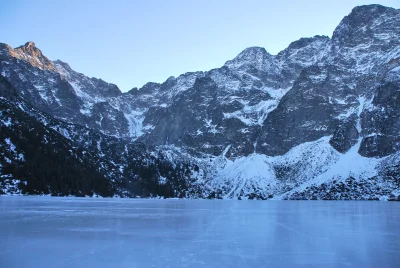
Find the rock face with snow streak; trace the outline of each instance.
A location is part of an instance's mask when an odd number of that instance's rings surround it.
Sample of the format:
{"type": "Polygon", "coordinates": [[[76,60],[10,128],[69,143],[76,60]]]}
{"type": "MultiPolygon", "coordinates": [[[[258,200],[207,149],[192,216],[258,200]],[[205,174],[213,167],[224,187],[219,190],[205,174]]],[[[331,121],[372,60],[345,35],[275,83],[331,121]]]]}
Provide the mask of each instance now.
{"type": "MultiPolygon", "coordinates": [[[[275,56],[270,54],[262,47],[252,47],[245,49],[235,58],[226,62],[224,66],[205,72],[188,73],[167,79],[164,83],[150,83],[122,94],[116,86],[94,78],[89,78],[73,70],[65,62],[48,60],[32,41],[14,50],[5,44],[0,44],[0,72],[26,101],[59,119],[84,126],[119,139],[123,142],[139,141],[153,148],[163,149],[172,160],[185,158],[201,167],[196,185],[201,197],[218,196],[233,198],[240,196],[267,198],[271,196],[286,198],[310,198],[309,182],[314,182],[313,191],[337,190],[356,180],[383,181],[388,173],[396,181],[388,184],[385,194],[396,182],[399,159],[396,155],[400,148],[400,11],[378,5],[355,7],[341,22],[335,30],[332,37],[320,36],[299,39],[275,56]],[[347,165],[352,162],[365,163],[365,167],[347,165]],[[261,171],[246,172],[259,166],[261,171]],[[329,186],[320,187],[320,183],[329,182],[329,186]]],[[[325,198],[341,197],[333,194],[325,198]]],[[[370,194],[367,198],[377,198],[370,194]]]]}
{"type": "Polygon", "coordinates": [[[276,108],[282,97],[291,87],[303,68],[312,65],[326,54],[326,45],[329,41],[328,37],[317,36],[313,38],[302,39],[290,45],[288,49],[275,56],[269,54],[264,48],[254,47],[246,49],[234,59],[229,61],[222,67],[202,74],[204,76],[198,78],[192,87],[176,97],[174,103],[164,108],[154,108],[153,114],[146,117],[145,121],[154,127],[154,131],[141,138],[150,145],[173,144],[186,147],[193,151],[217,155],[221,153],[226,146],[232,145],[228,155],[234,157],[248,155],[256,150],[256,141],[261,134],[264,121],[272,110],[276,108]],[[315,56],[310,54],[314,51],[318,51],[315,56]],[[183,122],[180,117],[184,117],[183,122]]]}
{"type": "Polygon", "coordinates": [[[93,130],[77,125],[67,123],[57,119],[33,107],[19,97],[8,82],[0,76],[0,194],[41,194],[61,195],[90,196],[94,195],[130,197],[137,196],[153,196],[176,197],[185,196],[187,190],[183,185],[187,186],[191,184],[191,170],[195,169],[194,165],[189,166],[184,162],[170,162],[160,153],[148,151],[143,144],[136,142],[130,142],[105,135],[93,130]],[[8,89],[4,95],[3,89],[8,89]]]}
{"type": "MultiPolygon", "coordinates": [[[[332,40],[328,44],[329,48],[322,58],[312,66],[304,68],[291,89],[284,97],[278,106],[265,121],[263,127],[263,135],[259,141],[261,152],[272,155],[285,153],[292,147],[308,141],[312,141],[327,135],[333,135],[331,143],[338,151],[345,152],[353,145],[356,137],[355,130],[356,122],[361,118],[361,127],[358,134],[363,137],[362,145],[360,153],[364,155],[385,156],[392,153],[400,148],[397,142],[398,135],[393,133],[399,130],[397,123],[387,125],[388,130],[383,130],[366,115],[372,110],[376,110],[375,103],[382,97],[383,87],[389,88],[385,93],[395,98],[399,86],[400,78],[392,74],[390,85],[386,81],[389,74],[397,66],[397,62],[400,56],[400,14],[399,10],[374,5],[355,8],[350,15],[344,18],[333,34],[332,40]],[[376,149],[377,143],[386,144],[389,148],[376,149]]],[[[391,118],[395,121],[400,119],[395,108],[391,107],[391,118]]],[[[383,101],[382,105],[391,105],[389,101],[383,101]]]]}

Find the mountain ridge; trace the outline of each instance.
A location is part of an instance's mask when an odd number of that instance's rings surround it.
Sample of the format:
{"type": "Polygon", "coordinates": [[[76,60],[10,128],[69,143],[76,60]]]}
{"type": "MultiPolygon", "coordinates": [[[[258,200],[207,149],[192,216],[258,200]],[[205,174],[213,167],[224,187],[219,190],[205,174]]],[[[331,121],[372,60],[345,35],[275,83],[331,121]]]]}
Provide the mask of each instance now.
{"type": "MultiPolygon", "coordinates": [[[[8,45],[0,44],[0,71],[23,99],[60,120],[80,125],[125,142],[142,142],[149,148],[163,151],[171,162],[180,161],[195,163],[198,168],[193,179],[201,197],[215,196],[230,198],[247,197],[270,198],[275,195],[281,198],[314,198],[308,190],[323,191],[328,185],[333,192],[356,182],[367,186],[365,196],[361,192],[347,193],[347,198],[379,198],[392,195],[397,198],[397,172],[387,171],[397,168],[399,160],[397,156],[400,146],[400,109],[399,105],[400,75],[400,10],[376,5],[355,7],[337,26],[331,38],[320,35],[295,41],[276,55],[272,55],[261,47],[248,47],[221,67],[204,72],[189,72],[176,77],[170,77],[162,83],[148,83],[141,88],[122,93],[116,86],[95,78],[89,78],[71,69],[69,65],[61,61],[45,64],[44,55],[30,42],[21,50],[40,57],[36,60],[13,53],[8,45]],[[373,187],[375,180],[386,186],[385,192],[373,187]],[[365,168],[345,162],[350,159],[354,162],[365,163],[365,168]],[[393,180],[384,177],[396,173],[393,180]],[[316,156],[324,160],[320,164],[316,156]],[[249,173],[243,167],[255,171],[249,173]]],[[[340,195],[317,195],[315,197],[341,199],[340,195]]]]}

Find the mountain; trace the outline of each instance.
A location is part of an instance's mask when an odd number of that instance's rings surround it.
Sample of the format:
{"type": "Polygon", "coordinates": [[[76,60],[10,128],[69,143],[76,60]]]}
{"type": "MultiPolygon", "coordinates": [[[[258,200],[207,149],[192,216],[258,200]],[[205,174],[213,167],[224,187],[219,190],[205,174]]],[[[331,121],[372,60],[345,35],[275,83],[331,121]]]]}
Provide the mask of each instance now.
{"type": "Polygon", "coordinates": [[[119,196],[123,197],[144,196],[182,197],[190,194],[183,185],[190,185],[192,172],[195,166],[184,163],[172,163],[160,152],[147,150],[143,144],[137,142],[131,143],[105,135],[79,125],[71,124],[61,121],[39,110],[20,98],[9,82],[0,75],[0,89],[8,89],[0,91],[0,130],[0,193],[44,194],[86,196],[119,196]]]}
{"type": "MultiPolygon", "coordinates": [[[[0,44],[0,72],[22,100],[57,120],[88,130],[105,139],[112,139],[115,144],[143,144],[145,151],[156,152],[171,165],[186,165],[187,174],[183,196],[199,197],[302,199],[400,199],[400,38],[400,10],[377,5],[355,7],[339,24],[331,37],[319,36],[297,40],[275,56],[260,47],[248,48],[219,68],[204,72],[187,73],[167,79],[164,83],[149,83],[139,89],[135,88],[123,94],[115,85],[75,72],[68,64],[61,61],[51,61],[31,42],[14,49],[5,44],[0,44]]],[[[109,162],[123,151],[124,146],[117,146],[117,153],[109,155],[109,162]]],[[[81,136],[68,138],[75,143],[81,136]]]]}

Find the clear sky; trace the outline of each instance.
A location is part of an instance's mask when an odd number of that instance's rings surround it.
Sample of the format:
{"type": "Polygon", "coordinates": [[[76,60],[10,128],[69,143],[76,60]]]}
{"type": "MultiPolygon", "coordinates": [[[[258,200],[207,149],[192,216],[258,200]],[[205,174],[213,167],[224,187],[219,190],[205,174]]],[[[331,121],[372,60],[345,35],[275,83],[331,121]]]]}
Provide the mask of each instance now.
{"type": "Polygon", "coordinates": [[[52,60],[60,59],[69,63],[72,68],[89,76],[101,78],[106,81],[117,84],[123,92],[135,87],[140,87],[147,82],[163,82],[170,76],[175,76],[190,71],[204,71],[222,66],[226,61],[233,58],[244,49],[251,46],[261,46],[271,53],[276,54],[298,38],[319,35],[331,35],[338,24],[355,6],[374,3],[400,8],[399,0],[238,0],[84,0],[2,0],[0,12],[0,41],[15,47],[23,44],[28,41],[32,41],[52,60]]]}

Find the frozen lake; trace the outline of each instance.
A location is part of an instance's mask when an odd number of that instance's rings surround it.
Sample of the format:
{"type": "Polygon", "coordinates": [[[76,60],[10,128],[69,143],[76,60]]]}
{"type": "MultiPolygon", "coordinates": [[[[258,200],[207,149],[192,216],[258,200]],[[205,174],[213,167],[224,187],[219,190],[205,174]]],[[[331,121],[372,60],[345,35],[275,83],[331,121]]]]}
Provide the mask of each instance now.
{"type": "Polygon", "coordinates": [[[383,202],[319,201],[238,201],[216,200],[139,200],[30,197],[0,197],[0,267],[272,267],[400,267],[400,203],[383,202]]]}

